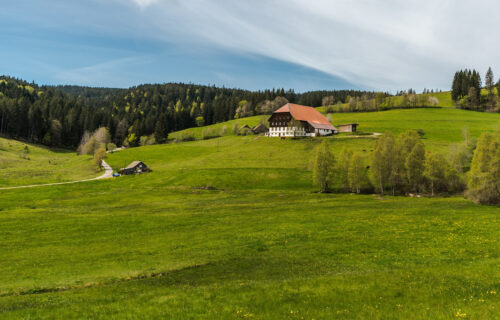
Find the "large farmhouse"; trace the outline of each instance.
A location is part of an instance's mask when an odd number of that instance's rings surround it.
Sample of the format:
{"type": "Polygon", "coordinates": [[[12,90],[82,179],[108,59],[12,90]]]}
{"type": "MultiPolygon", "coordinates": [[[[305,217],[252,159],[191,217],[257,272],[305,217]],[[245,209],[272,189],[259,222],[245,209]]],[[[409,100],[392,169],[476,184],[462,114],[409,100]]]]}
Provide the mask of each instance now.
{"type": "Polygon", "coordinates": [[[273,113],[269,119],[270,127],[269,131],[267,135],[271,137],[294,137],[317,136],[324,136],[338,133],[338,131],[321,113],[314,108],[295,104],[287,103],[273,113]]]}

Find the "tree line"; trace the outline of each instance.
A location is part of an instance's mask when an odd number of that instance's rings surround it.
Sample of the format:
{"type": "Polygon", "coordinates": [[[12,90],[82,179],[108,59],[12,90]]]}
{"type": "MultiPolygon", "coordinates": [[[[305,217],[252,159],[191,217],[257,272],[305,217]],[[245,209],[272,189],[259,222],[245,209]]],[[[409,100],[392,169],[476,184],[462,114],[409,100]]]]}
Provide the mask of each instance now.
{"type": "Polygon", "coordinates": [[[364,94],[360,96],[350,97],[352,96],[347,97],[345,104],[339,101],[335,104],[332,103],[333,99],[326,97],[323,101],[326,113],[355,112],[371,112],[389,110],[394,109],[413,108],[434,107],[438,105],[439,101],[436,97],[432,96],[433,90],[424,89],[421,94],[417,94],[412,88],[407,91],[401,91],[394,95],[382,92],[364,94]]]}
{"type": "Polygon", "coordinates": [[[469,137],[468,130],[463,130],[464,141],[456,145],[445,155],[440,152],[427,152],[418,132],[408,131],[396,137],[391,133],[386,133],[379,138],[370,154],[343,148],[336,158],[331,151],[327,141],[323,139],[314,156],[313,173],[313,180],[320,192],[332,192],[373,193],[396,195],[421,194],[464,194],[474,202],[486,204],[500,204],[500,133],[483,133],[477,141],[469,137]]]}
{"type": "Polygon", "coordinates": [[[481,76],[478,71],[466,69],[457,71],[453,78],[451,95],[458,108],[480,111],[485,111],[500,112],[500,80],[495,83],[494,75],[491,67],[489,67],[485,76],[485,82],[483,88],[481,76]]]}
{"type": "Polygon", "coordinates": [[[135,146],[142,142],[153,143],[162,143],[166,141],[170,132],[227,121],[232,119],[262,114],[269,114],[288,102],[307,105],[315,107],[320,106],[325,95],[331,97],[336,101],[345,101],[349,97],[360,97],[367,92],[352,90],[316,91],[296,93],[292,90],[276,89],[260,91],[253,91],[178,83],[156,84],[147,84],[126,89],[96,88],[73,86],[41,86],[11,77],[1,76],[0,81],[0,135],[50,146],[69,147],[74,148],[81,144],[83,137],[91,134],[101,127],[107,127],[111,141],[118,146],[126,145],[135,146]]]}

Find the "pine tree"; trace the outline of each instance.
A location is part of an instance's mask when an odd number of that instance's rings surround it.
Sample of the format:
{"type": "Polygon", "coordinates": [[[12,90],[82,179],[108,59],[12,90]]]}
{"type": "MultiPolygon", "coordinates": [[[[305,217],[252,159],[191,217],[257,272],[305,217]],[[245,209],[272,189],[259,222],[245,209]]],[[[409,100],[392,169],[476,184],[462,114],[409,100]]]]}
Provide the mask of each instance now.
{"type": "Polygon", "coordinates": [[[156,123],[155,127],[154,136],[157,143],[163,143],[167,140],[168,134],[168,130],[166,124],[166,122],[161,120],[158,120],[156,123]]]}
{"type": "Polygon", "coordinates": [[[452,86],[451,96],[453,101],[458,101],[461,93],[461,81],[460,77],[461,75],[461,71],[457,71],[454,76],[452,86]]]}
{"type": "Polygon", "coordinates": [[[491,67],[489,67],[486,74],[485,79],[485,85],[490,95],[492,95],[494,86],[494,76],[491,67]]]}

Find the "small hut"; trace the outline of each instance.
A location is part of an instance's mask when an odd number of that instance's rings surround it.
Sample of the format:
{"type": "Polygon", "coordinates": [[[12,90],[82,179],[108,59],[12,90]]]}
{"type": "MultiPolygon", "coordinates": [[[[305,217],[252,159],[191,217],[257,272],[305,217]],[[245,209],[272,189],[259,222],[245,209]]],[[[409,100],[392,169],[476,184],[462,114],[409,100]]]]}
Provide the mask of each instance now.
{"type": "Polygon", "coordinates": [[[338,125],[336,126],[339,132],[357,132],[357,128],[358,124],[356,123],[350,123],[352,124],[348,124],[338,125]]]}
{"type": "Polygon", "coordinates": [[[123,175],[138,174],[146,172],[151,172],[152,170],[145,164],[141,161],[133,161],[133,162],[129,164],[126,168],[122,168],[119,173],[123,175]]]}
{"type": "Polygon", "coordinates": [[[267,133],[269,130],[266,125],[265,125],[261,123],[256,126],[252,128],[252,130],[254,133],[255,134],[267,133]]]}

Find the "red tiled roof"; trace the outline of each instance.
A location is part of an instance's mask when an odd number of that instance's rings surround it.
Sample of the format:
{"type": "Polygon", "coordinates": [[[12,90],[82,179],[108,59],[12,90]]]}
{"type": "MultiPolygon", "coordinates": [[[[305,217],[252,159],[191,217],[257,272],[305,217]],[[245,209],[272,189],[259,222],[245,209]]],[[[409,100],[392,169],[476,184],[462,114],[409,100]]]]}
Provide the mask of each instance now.
{"type": "Polygon", "coordinates": [[[274,112],[276,113],[290,113],[294,119],[301,121],[306,121],[314,127],[320,129],[324,129],[337,130],[319,111],[312,107],[305,106],[294,104],[288,103],[274,112]]]}

